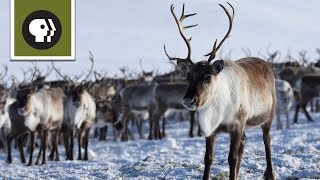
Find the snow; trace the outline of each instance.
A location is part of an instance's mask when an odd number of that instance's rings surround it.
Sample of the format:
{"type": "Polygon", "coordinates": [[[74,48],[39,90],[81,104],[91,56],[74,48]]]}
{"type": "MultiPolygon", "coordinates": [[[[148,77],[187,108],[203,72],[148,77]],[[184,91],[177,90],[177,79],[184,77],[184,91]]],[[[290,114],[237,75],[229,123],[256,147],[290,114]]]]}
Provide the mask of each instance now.
{"type": "MultiPolygon", "coordinates": [[[[0,178],[19,179],[25,178],[68,179],[176,179],[201,179],[204,167],[203,161],[205,150],[205,144],[204,137],[188,138],[188,121],[183,121],[169,120],[167,124],[167,137],[159,141],[141,140],[137,139],[138,135],[135,133],[136,140],[132,140],[127,142],[118,142],[112,141],[113,137],[108,135],[108,141],[101,141],[91,138],[89,148],[90,161],[69,161],[63,160],[59,162],[54,162],[48,161],[47,165],[27,167],[26,165],[20,163],[18,151],[13,149],[13,164],[9,164],[5,163],[6,155],[0,152],[0,178]]],[[[314,123],[307,122],[302,114],[299,117],[299,124],[291,127],[292,129],[276,130],[274,123],[271,131],[272,155],[273,165],[277,174],[277,179],[299,178],[306,179],[320,179],[320,113],[313,113],[314,123]]],[[[264,147],[262,139],[262,133],[260,128],[253,128],[247,130],[246,134],[247,138],[247,142],[241,164],[240,175],[240,179],[261,179],[266,166],[264,147]]],[[[227,160],[229,149],[229,136],[226,134],[218,134],[215,146],[215,157],[211,169],[211,177],[218,177],[222,179],[228,178],[229,168],[227,160]]],[[[60,145],[60,157],[64,160],[64,148],[60,145]]],[[[147,138],[147,126],[145,122],[144,128],[145,136],[147,138]]],[[[75,157],[77,157],[77,148],[75,148],[75,157]]],[[[37,151],[34,156],[36,159],[37,151]]]]}

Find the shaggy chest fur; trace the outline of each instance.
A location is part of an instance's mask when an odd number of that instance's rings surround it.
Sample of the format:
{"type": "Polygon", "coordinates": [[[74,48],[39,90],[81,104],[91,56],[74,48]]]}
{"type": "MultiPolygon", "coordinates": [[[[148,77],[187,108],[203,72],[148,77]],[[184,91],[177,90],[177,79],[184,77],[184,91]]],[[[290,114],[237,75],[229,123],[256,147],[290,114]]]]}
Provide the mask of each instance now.
{"type": "Polygon", "coordinates": [[[226,65],[224,69],[218,76],[214,84],[210,85],[209,91],[209,95],[203,106],[199,108],[199,120],[200,126],[206,137],[210,136],[215,131],[220,127],[224,127],[231,128],[240,125],[244,125],[245,127],[254,126],[264,123],[266,119],[274,110],[276,98],[275,95],[275,89],[274,76],[271,67],[265,62],[256,58],[248,59],[242,59],[234,62],[230,61],[225,61],[226,65]]]}

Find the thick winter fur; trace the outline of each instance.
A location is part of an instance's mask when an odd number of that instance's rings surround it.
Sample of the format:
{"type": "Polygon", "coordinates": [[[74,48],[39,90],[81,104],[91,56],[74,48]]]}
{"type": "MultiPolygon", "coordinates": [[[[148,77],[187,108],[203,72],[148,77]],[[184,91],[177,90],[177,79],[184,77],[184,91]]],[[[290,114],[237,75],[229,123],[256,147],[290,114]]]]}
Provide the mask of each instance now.
{"type": "Polygon", "coordinates": [[[70,128],[75,128],[79,129],[84,122],[88,125],[86,126],[91,126],[94,122],[94,121],[96,114],[96,106],[94,101],[90,94],[88,92],[84,91],[79,102],[81,104],[77,105],[74,105],[74,102],[71,96],[68,96],[65,102],[65,112],[66,122],[70,128]]]}
{"type": "MultiPolygon", "coordinates": [[[[18,107],[18,113],[25,118],[24,124],[32,132],[31,139],[32,146],[34,146],[34,133],[37,129],[41,134],[41,146],[39,155],[36,164],[37,164],[42,160],[42,164],[46,164],[46,155],[47,139],[49,131],[56,130],[54,143],[53,148],[55,149],[56,155],[55,160],[59,161],[58,145],[58,139],[57,137],[60,131],[63,120],[63,103],[64,93],[61,88],[51,88],[49,89],[41,89],[35,92],[29,90],[23,91],[24,90],[19,90],[17,95],[17,99],[19,103],[18,107]]],[[[28,162],[32,164],[32,160],[28,162]]]]}
{"type": "Polygon", "coordinates": [[[277,105],[276,109],[277,111],[277,129],[283,129],[280,115],[284,113],[286,116],[287,122],[287,126],[285,127],[289,128],[290,127],[289,116],[289,112],[293,104],[294,98],[293,90],[291,86],[287,81],[279,79],[276,79],[276,87],[277,105]]]}
{"type": "MultiPolygon", "coordinates": [[[[165,124],[166,120],[165,115],[166,111],[170,109],[179,110],[185,110],[186,108],[182,105],[182,101],[187,88],[187,84],[186,83],[174,84],[166,83],[162,83],[164,84],[159,84],[155,89],[154,97],[155,96],[156,111],[154,114],[154,120],[157,128],[158,126],[159,128],[159,123],[161,119],[163,120],[162,129],[162,133],[160,133],[160,129],[156,128],[156,139],[158,138],[162,139],[162,136],[165,136],[165,124]]],[[[190,111],[190,127],[189,136],[193,138],[194,112],[190,111]]]]}
{"type": "Polygon", "coordinates": [[[64,95],[61,88],[53,88],[49,89],[41,89],[33,94],[31,96],[27,106],[19,110],[19,113],[25,117],[25,124],[31,131],[35,131],[38,125],[42,125],[44,129],[50,130],[55,129],[59,127],[60,128],[63,118],[63,99],[64,95]]]}
{"type": "Polygon", "coordinates": [[[75,130],[78,129],[78,160],[88,160],[88,153],[89,135],[90,129],[95,120],[96,114],[96,105],[93,99],[89,93],[81,87],[77,86],[66,92],[67,96],[64,102],[65,111],[64,116],[66,125],[67,125],[70,131],[69,138],[70,136],[70,146],[68,150],[67,156],[67,160],[73,160],[73,150],[74,142],[75,130]],[[84,132],[84,139],[85,153],[83,158],[81,153],[82,143],[82,134],[84,132]]]}
{"type": "Polygon", "coordinates": [[[275,89],[275,80],[272,69],[266,62],[256,58],[246,58],[234,62],[232,61],[224,61],[224,68],[217,76],[213,76],[212,82],[205,88],[203,93],[200,96],[200,106],[198,106],[200,122],[200,126],[206,137],[210,136],[220,125],[231,127],[242,124],[246,127],[254,126],[265,123],[270,125],[275,109],[276,102],[275,89]]]}
{"type": "Polygon", "coordinates": [[[6,129],[9,130],[11,129],[11,124],[9,116],[9,106],[16,101],[16,100],[8,96],[5,101],[3,106],[0,112],[1,112],[0,117],[0,128],[6,129]]]}
{"type": "Polygon", "coordinates": [[[307,103],[311,101],[314,97],[318,97],[319,96],[320,88],[320,76],[318,75],[307,75],[301,78],[300,94],[300,97],[296,104],[296,107],[294,119],[294,123],[297,123],[299,110],[302,108],[308,120],[309,121],[313,121],[313,120],[310,115],[306,109],[306,107],[307,103]]]}
{"type": "Polygon", "coordinates": [[[155,137],[154,134],[154,124],[152,120],[152,118],[154,110],[154,88],[158,85],[154,84],[149,84],[151,85],[137,85],[129,86],[125,88],[120,91],[120,95],[122,110],[122,119],[124,127],[123,135],[122,136],[122,140],[124,141],[128,140],[128,129],[129,115],[135,111],[139,111],[146,112],[146,110],[149,114],[149,139],[153,139],[155,137]]]}
{"type": "Polygon", "coordinates": [[[237,179],[239,175],[240,164],[243,153],[246,140],[245,129],[254,126],[261,125],[263,133],[263,138],[266,152],[267,166],[264,176],[265,179],[275,179],[275,174],[272,167],[271,159],[270,136],[269,134],[276,106],[276,100],[275,79],[272,68],[268,63],[258,58],[251,57],[233,61],[224,61],[220,60],[216,61],[212,64],[202,61],[195,64],[189,64],[184,61],[178,61],[178,65],[187,73],[188,87],[182,103],[190,110],[198,110],[200,126],[206,137],[205,169],[203,179],[209,179],[210,175],[210,167],[212,163],[214,143],[216,134],[220,132],[227,132],[231,135],[230,150],[228,160],[230,171],[229,179],[237,179]]]}

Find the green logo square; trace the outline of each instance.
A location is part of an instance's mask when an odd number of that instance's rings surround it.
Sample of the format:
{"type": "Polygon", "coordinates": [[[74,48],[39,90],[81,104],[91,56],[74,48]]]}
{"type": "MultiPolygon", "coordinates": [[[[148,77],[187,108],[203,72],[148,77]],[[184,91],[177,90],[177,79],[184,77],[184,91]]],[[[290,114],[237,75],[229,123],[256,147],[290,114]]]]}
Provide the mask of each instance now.
{"type": "Polygon", "coordinates": [[[75,60],[75,0],[11,0],[11,60],[75,60]]]}

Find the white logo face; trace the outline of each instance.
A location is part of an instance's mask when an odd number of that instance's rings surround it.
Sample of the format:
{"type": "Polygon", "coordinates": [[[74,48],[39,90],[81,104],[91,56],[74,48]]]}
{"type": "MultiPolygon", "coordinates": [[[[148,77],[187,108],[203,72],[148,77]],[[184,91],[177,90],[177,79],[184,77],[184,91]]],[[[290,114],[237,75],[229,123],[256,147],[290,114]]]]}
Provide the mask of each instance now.
{"type": "Polygon", "coordinates": [[[35,42],[39,43],[48,42],[50,43],[51,42],[51,38],[55,35],[56,28],[52,20],[53,19],[47,19],[47,21],[44,19],[35,19],[31,21],[29,25],[29,31],[34,37],[35,35],[35,42]]]}

